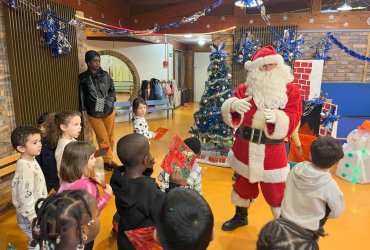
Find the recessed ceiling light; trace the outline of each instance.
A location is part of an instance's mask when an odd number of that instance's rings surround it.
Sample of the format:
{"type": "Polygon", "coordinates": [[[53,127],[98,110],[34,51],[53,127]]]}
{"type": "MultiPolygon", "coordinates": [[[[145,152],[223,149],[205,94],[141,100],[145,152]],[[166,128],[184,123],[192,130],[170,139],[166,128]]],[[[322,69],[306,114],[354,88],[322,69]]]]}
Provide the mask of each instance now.
{"type": "Polygon", "coordinates": [[[198,44],[201,46],[205,45],[206,41],[205,43],[205,40],[200,40],[199,39],[198,44]]]}
{"type": "Polygon", "coordinates": [[[192,38],[192,34],[185,34],[184,37],[187,38],[192,38]]]}

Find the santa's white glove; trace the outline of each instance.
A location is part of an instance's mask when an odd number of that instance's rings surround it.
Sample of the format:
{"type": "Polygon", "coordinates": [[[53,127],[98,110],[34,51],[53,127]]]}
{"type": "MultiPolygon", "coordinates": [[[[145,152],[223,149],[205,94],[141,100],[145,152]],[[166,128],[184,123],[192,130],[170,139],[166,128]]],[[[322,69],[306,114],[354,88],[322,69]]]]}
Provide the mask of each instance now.
{"type": "Polygon", "coordinates": [[[275,111],[270,109],[265,109],[264,112],[264,116],[266,120],[267,123],[274,124],[276,123],[277,117],[275,111]]]}
{"type": "Polygon", "coordinates": [[[249,111],[251,107],[251,103],[249,102],[252,98],[252,96],[242,99],[239,99],[233,102],[231,106],[231,112],[236,112],[242,115],[244,115],[244,113],[249,111]]]}

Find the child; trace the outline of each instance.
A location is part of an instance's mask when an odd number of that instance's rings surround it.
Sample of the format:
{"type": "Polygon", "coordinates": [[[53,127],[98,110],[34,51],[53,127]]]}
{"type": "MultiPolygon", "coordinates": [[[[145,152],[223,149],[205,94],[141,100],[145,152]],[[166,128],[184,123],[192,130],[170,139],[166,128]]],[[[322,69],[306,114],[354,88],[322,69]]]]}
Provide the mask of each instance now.
{"type": "MultiPolygon", "coordinates": [[[[195,162],[193,166],[190,174],[184,186],[185,188],[189,188],[201,193],[201,169],[197,163],[195,162]]],[[[201,144],[198,138],[194,137],[192,137],[185,139],[184,142],[196,155],[200,155],[199,154],[201,150],[201,144]]],[[[158,176],[158,180],[161,182],[160,186],[161,190],[165,192],[165,190],[169,188],[169,183],[170,175],[167,173],[162,169],[158,176]]]]}
{"type": "MultiPolygon", "coordinates": [[[[143,174],[148,168],[152,170],[154,163],[154,159],[150,153],[149,142],[145,136],[137,133],[133,133],[125,136],[120,139],[117,144],[117,153],[119,158],[123,165],[114,171],[110,182],[114,191],[116,207],[120,218],[118,229],[117,244],[119,249],[129,250],[135,248],[126,235],[125,231],[142,228],[153,227],[164,199],[165,195],[159,188],[154,179],[149,176],[143,174]]],[[[182,182],[180,168],[176,168],[171,177],[171,182],[178,185],[182,182]]]]}
{"type": "Polygon", "coordinates": [[[38,199],[47,197],[47,191],[44,176],[40,167],[35,158],[35,156],[40,154],[42,145],[41,144],[41,137],[39,129],[29,126],[20,126],[11,133],[11,141],[12,145],[21,155],[16,164],[15,174],[12,181],[12,202],[16,209],[16,213],[19,226],[29,238],[28,245],[28,249],[34,249],[37,245],[33,240],[31,226],[33,220],[36,216],[35,207],[36,202],[38,199]]]}
{"type": "Polygon", "coordinates": [[[50,147],[55,149],[55,156],[59,178],[63,181],[60,177],[60,168],[64,147],[69,143],[76,140],[79,135],[81,131],[81,113],[77,111],[63,111],[55,115],[54,122],[50,123],[46,128],[46,138],[50,143],[50,147]]]}
{"type": "Polygon", "coordinates": [[[65,190],[76,190],[81,189],[85,190],[91,194],[96,197],[98,206],[99,212],[106,206],[111,196],[112,192],[111,186],[107,183],[105,186],[103,195],[99,196],[99,192],[97,187],[94,181],[89,178],[90,174],[93,170],[96,162],[96,159],[94,155],[95,151],[95,147],[89,142],[83,141],[74,141],[66,145],[65,148],[62,159],[60,171],[60,176],[64,181],[59,188],[58,193],[62,192],[65,190]]]}
{"type": "Polygon", "coordinates": [[[95,239],[100,229],[100,220],[96,200],[91,194],[83,190],[76,190],[72,191],[66,191],[57,194],[53,194],[47,198],[38,200],[36,206],[37,217],[33,224],[32,229],[34,237],[40,245],[41,249],[54,249],[58,250],[67,249],[86,249],[86,245],[95,239]]]}
{"type": "Polygon", "coordinates": [[[46,131],[49,125],[54,123],[55,113],[49,113],[45,112],[40,116],[38,120],[39,128],[41,132],[42,139],[41,144],[42,142],[42,147],[41,152],[36,158],[43,172],[45,179],[48,193],[53,189],[57,192],[60,186],[60,182],[58,176],[57,166],[55,156],[55,149],[50,146],[51,144],[48,139],[46,131]]]}
{"type": "Polygon", "coordinates": [[[159,218],[154,236],[162,245],[164,250],[169,250],[173,249],[180,250],[185,250],[189,249],[196,250],[206,250],[213,237],[214,218],[211,209],[203,197],[195,191],[182,188],[176,188],[169,192],[166,197],[160,213],[159,218]]]}
{"type": "Polygon", "coordinates": [[[281,209],[281,219],[268,223],[262,230],[257,245],[264,249],[268,246],[272,249],[278,244],[285,249],[316,249],[318,236],[324,236],[323,227],[328,217],[337,217],[343,213],[344,207],[343,195],[337,184],[332,178],[329,169],[337,166],[340,160],[344,156],[342,147],[338,141],[332,137],[328,136],[323,136],[318,138],[311,144],[310,151],[310,157],[312,162],[305,161],[298,164],[290,171],[287,178],[284,196],[281,209]],[[272,231],[280,233],[272,235],[272,231]]]}
{"type": "Polygon", "coordinates": [[[150,131],[148,127],[148,125],[145,119],[145,116],[147,108],[145,101],[141,98],[135,98],[133,102],[133,111],[134,115],[133,120],[133,124],[134,132],[137,133],[144,135],[147,139],[151,139],[155,137],[155,133],[150,131]]]}
{"type": "MultiPolygon", "coordinates": [[[[63,155],[61,164],[60,173],[61,179],[64,180],[59,189],[58,193],[62,192],[65,190],[85,190],[96,198],[98,210],[101,214],[102,209],[107,205],[111,197],[112,191],[111,185],[107,184],[103,186],[104,190],[104,194],[100,196],[98,189],[95,183],[97,182],[89,178],[91,171],[93,171],[96,161],[94,154],[95,152],[95,148],[90,142],[82,141],[74,141],[66,145],[63,155]]],[[[85,249],[93,249],[94,242],[93,241],[85,246],[85,249]]]]}

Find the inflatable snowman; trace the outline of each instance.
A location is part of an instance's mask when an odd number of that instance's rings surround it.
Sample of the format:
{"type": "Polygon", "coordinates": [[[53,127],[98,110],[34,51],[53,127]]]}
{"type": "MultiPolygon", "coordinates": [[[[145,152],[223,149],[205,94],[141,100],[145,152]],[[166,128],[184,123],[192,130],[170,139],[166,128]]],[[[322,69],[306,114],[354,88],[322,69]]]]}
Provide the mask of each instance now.
{"type": "Polygon", "coordinates": [[[337,170],[336,175],[344,179],[354,183],[359,183],[361,184],[370,182],[370,121],[366,119],[363,124],[356,129],[350,132],[347,138],[347,142],[343,146],[344,155],[343,159],[339,162],[337,170]]]}

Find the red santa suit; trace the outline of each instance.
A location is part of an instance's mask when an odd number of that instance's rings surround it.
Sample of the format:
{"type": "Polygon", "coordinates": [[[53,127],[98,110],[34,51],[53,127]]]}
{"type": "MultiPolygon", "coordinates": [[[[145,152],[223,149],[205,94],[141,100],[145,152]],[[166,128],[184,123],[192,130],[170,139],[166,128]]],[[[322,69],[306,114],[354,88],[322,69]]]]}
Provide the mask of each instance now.
{"type": "MultiPolygon", "coordinates": [[[[299,123],[302,112],[301,103],[298,86],[285,82],[284,87],[283,94],[285,98],[282,104],[279,108],[264,107],[272,109],[276,115],[276,120],[275,124],[267,123],[264,115],[263,105],[257,105],[257,97],[251,92],[252,99],[250,102],[251,106],[249,110],[242,115],[236,112],[231,112],[232,105],[236,100],[248,97],[248,83],[243,83],[238,86],[233,97],[226,100],[222,107],[222,113],[225,123],[236,129],[234,137],[234,143],[229,153],[227,160],[237,174],[236,180],[233,186],[232,197],[232,201],[236,206],[245,207],[249,207],[251,201],[258,196],[258,183],[260,183],[262,192],[268,204],[272,207],[280,207],[284,191],[286,178],[290,169],[288,163],[285,149],[284,138],[289,137],[299,123]]],[[[252,59],[253,67],[258,69],[265,64],[284,64],[282,57],[276,53],[272,47],[268,46],[266,50],[259,50],[252,59]]]]}

